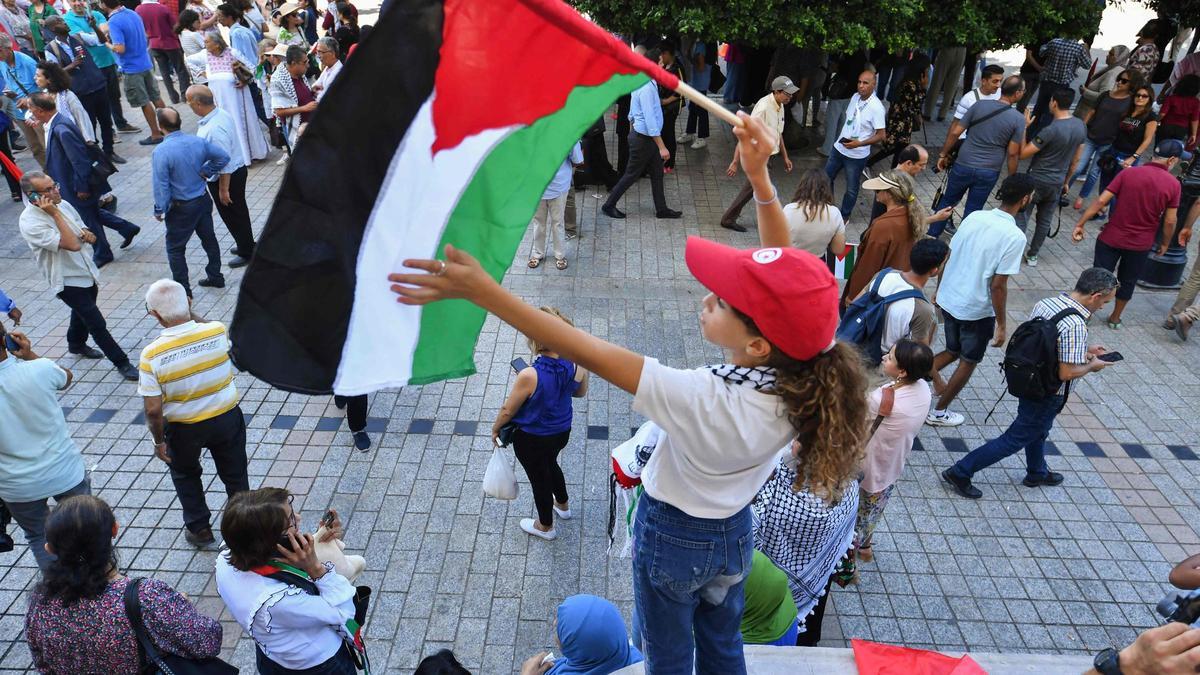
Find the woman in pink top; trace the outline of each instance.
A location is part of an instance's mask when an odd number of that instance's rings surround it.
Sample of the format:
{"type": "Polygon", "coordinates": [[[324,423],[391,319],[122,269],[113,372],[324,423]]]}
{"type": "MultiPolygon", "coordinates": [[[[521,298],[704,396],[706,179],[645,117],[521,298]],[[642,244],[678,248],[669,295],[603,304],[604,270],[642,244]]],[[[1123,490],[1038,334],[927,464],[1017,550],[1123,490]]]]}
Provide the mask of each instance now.
{"type": "Polygon", "coordinates": [[[933,353],[928,345],[903,338],[884,356],[881,365],[882,371],[891,381],[870,393],[868,403],[874,431],[867,445],[860,491],[856,537],[859,558],[865,562],[873,560],[871,540],[913,445],[913,441],[923,424],[931,403],[931,392],[927,382],[932,371],[933,353]]]}

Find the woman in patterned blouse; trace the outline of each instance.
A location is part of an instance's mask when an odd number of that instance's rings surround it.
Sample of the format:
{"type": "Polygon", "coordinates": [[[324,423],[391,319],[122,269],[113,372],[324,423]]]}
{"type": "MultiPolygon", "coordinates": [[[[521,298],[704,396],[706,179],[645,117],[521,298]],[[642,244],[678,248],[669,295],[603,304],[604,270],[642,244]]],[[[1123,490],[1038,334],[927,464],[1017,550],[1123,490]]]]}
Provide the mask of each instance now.
{"type": "Polygon", "coordinates": [[[888,112],[886,124],[886,137],[873,155],[868,159],[867,166],[872,166],[885,156],[892,156],[891,168],[895,168],[899,161],[900,152],[910,143],[912,134],[920,128],[920,117],[928,85],[929,57],[922,53],[916,53],[907,64],[897,97],[888,112]]]}
{"type": "MultiPolygon", "coordinates": [[[[56,506],[46,521],[46,550],[57,556],[32,594],[25,622],[25,633],[36,669],[41,673],[69,674],[82,673],[102,673],[121,674],[142,672],[137,641],[124,610],[123,594],[129,579],[119,571],[113,543],[119,529],[112,510],[105,502],[93,496],[78,496],[64,500],[56,506]]],[[[221,648],[222,630],[220,622],[199,613],[185,597],[162,582],[148,578],[140,584],[139,593],[146,630],[158,650],[190,658],[215,657],[221,648]]]]}

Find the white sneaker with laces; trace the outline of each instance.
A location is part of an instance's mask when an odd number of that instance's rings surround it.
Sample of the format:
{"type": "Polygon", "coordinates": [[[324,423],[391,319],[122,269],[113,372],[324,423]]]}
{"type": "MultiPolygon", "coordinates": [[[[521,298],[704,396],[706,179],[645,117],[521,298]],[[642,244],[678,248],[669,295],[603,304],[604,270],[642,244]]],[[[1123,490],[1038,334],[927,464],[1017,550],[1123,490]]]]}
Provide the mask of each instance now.
{"type": "Polygon", "coordinates": [[[553,540],[557,538],[556,530],[552,528],[550,531],[542,531],[536,527],[534,519],[530,518],[526,518],[520,520],[520,526],[522,530],[531,535],[546,540],[553,540]]]}
{"type": "Polygon", "coordinates": [[[961,425],[965,422],[965,417],[958,413],[947,410],[939,411],[935,409],[930,411],[927,416],[926,423],[932,426],[939,426],[952,427],[961,425]]]}
{"type": "Polygon", "coordinates": [[[1038,256],[1035,255],[1031,256],[1025,256],[1025,264],[1030,267],[1036,267],[1038,264],[1038,256]]]}
{"type": "Polygon", "coordinates": [[[692,134],[682,134],[677,140],[681,143],[688,143],[694,140],[695,136],[692,134]]]}
{"type": "Polygon", "coordinates": [[[569,507],[565,510],[557,508],[557,505],[553,505],[553,510],[556,515],[560,518],[567,520],[572,519],[572,513],[569,507]]]}
{"type": "Polygon", "coordinates": [[[706,147],[707,143],[707,140],[703,138],[697,138],[690,146],[690,148],[695,149],[700,149],[706,147]]]}

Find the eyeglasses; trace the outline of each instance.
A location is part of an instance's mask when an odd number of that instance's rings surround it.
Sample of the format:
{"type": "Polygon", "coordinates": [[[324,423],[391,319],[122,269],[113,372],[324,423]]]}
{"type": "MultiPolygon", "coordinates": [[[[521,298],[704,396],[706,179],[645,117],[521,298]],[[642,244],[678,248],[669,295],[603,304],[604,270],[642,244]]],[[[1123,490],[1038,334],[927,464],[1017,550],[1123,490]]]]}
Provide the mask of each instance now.
{"type": "Polygon", "coordinates": [[[1136,94],[1134,98],[1150,98],[1150,94],[1140,93],[1136,94]]]}
{"type": "Polygon", "coordinates": [[[1128,78],[1123,78],[1119,77],[1116,81],[1117,83],[1121,83],[1126,84],[1130,83],[1132,81],[1128,78]]]}

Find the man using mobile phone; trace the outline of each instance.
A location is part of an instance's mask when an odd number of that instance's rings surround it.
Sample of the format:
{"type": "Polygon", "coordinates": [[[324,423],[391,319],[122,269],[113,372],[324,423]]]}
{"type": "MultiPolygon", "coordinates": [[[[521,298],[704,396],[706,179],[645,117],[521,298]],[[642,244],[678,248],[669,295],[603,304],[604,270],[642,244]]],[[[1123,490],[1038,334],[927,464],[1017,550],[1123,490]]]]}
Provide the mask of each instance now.
{"type": "Polygon", "coordinates": [[[1042,300],[1035,305],[1030,315],[1031,319],[1055,320],[1058,379],[1063,383],[1054,394],[1039,399],[1019,398],[1016,418],[1004,433],[968,454],[951,467],[942,472],[942,476],[959,495],[971,499],[979,499],[983,493],[971,483],[974,474],[1023,449],[1026,453],[1027,473],[1021,484],[1027,487],[1052,486],[1063,483],[1064,475],[1049,470],[1044,457],[1044,445],[1057,415],[1065,405],[1066,395],[1064,388],[1071,381],[1108,367],[1111,363],[1098,357],[1108,351],[1100,345],[1088,346],[1087,320],[1091,315],[1113,300],[1120,285],[1115,274],[1103,268],[1093,267],[1084,271],[1071,292],[1042,300]]]}

